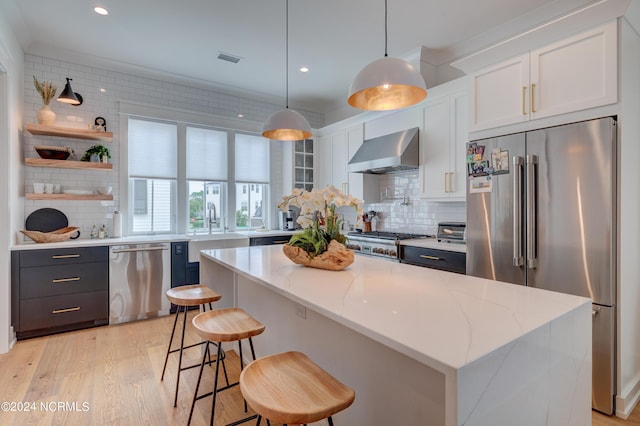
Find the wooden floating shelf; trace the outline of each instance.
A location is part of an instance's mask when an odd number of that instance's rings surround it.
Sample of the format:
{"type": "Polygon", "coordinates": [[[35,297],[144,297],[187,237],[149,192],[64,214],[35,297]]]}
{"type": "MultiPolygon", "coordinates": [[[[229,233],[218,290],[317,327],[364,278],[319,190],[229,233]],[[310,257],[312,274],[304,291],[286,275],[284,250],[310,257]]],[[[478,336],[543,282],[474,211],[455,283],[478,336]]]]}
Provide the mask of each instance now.
{"type": "Polygon", "coordinates": [[[83,169],[106,170],[108,171],[113,169],[113,164],[109,163],[103,163],[68,160],[59,160],[35,158],[25,158],[25,164],[29,166],[40,167],[75,169],[83,169]]]}
{"type": "Polygon", "coordinates": [[[58,193],[54,194],[36,193],[26,193],[26,199],[33,200],[96,200],[113,201],[113,195],[109,195],[89,194],[85,195],[71,194],[62,194],[58,193]]]}
{"type": "Polygon", "coordinates": [[[69,128],[43,125],[31,123],[27,123],[26,128],[31,134],[35,135],[54,136],[88,140],[92,140],[106,142],[111,142],[113,139],[113,132],[104,132],[74,128],[69,128]]]}

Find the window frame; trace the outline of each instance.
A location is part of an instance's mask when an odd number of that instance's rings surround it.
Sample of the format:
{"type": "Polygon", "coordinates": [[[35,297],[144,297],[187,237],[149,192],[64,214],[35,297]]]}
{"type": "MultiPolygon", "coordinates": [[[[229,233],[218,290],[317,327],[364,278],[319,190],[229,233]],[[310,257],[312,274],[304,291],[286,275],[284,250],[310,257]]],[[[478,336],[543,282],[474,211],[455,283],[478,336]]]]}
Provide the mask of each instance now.
{"type": "MultiPolygon", "coordinates": [[[[123,217],[123,228],[127,234],[132,236],[130,218],[132,214],[129,204],[133,205],[129,197],[128,148],[128,118],[174,123],[178,125],[178,179],[176,193],[177,212],[175,221],[176,225],[175,233],[187,236],[189,219],[188,204],[189,196],[186,175],[186,127],[198,127],[227,132],[228,142],[227,148],[228,156],[228,179],[226,183],[226,203],[225,214],[227,219],[226,228],[222,231],[235,231],[235,163],[235,148],[234,139],[237,133],[260,136],[261,124],[248,121],[217,117],[197,113],[153,107],[126,102],[120,102],[120,138],[121,142],[120,157],[120,190],[121,198],[120,210],[127,212],[123,217]]],[[[272,167],[272,159],[274,144],[280,151],[285,144],[279,145],[279,141],[264,140],[269,144],[269,182],[263,183],[268,189],[265,195],[266,199],[264,203],[269,207],[272,203],[272,196],[280,197],[282,181],[285,175],[282,171],[276,169],[277,174],[274,181],[274,171],[272,167]],[[272,186],[275,182],[277,189],[274,194],[272,186]]],[[[273,209],[266,207],[264,225],[270,229],[273,225],[273,209]]]]}

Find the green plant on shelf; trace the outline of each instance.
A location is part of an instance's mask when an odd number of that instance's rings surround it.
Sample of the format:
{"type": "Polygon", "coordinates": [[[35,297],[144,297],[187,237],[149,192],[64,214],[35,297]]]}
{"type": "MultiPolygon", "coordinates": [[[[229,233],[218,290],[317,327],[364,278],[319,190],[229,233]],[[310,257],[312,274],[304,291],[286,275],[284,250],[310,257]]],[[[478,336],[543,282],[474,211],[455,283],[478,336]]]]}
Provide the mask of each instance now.
{"type": "Polygon", "coordinates": [[[93,145],[85,152],[80,161],[90,161],[92,155],[97,155],[102,162],[104,157],[111,158],[110,152],[105,146],[101,145],[93,145]]]}

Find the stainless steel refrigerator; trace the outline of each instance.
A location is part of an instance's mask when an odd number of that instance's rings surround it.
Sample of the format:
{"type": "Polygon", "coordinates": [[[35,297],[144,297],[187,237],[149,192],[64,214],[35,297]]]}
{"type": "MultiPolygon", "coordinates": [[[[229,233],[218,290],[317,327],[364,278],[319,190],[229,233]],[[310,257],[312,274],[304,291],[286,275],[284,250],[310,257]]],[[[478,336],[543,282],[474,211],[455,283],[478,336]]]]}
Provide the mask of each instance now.
{"type": "Polygon", "coordinates": [[[610,415],[614,409],[615,379],[617,189],[616,180],[616,120],[611,117],[505,136],[474,141],[468,145],[467,156],[469,177],[467,184],[467,274],[475,276],[588,297],[593,300],[593,408],[610,415]]]}

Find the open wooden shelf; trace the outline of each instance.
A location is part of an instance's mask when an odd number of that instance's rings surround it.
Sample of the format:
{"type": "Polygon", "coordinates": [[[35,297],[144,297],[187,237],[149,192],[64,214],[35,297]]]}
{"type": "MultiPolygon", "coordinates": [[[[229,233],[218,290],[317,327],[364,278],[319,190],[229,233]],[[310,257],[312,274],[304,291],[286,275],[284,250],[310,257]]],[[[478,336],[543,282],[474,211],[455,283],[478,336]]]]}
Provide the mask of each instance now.
{"type": "Polygon", "coordinates": [[[56,194],[34,193],[25,193],[26,199],[33,200],[103,200],[108,201],[113,200],[113,195],[107,195],[91,194],[83,195],[54,193],[56,194]]]}
{"type": "Polygon", "coordinates": [[[32,123],[27,123],[26,128],[31,134],[35,135],[54,136],[97,141],[110,142],[113,140],[113,132],[104,132],[74,128],[69,128],[43,125],[32,123]]]}
{"type": "Polygon", "coordinates": [[[103,163],[68,160],[59,160],[35,158],[25,158],[25,164],[29,166],[40,167],[75,169],[84,169],[107,170],[107,171],[112,170],[114,164],[108,163],[103,163]]]}

